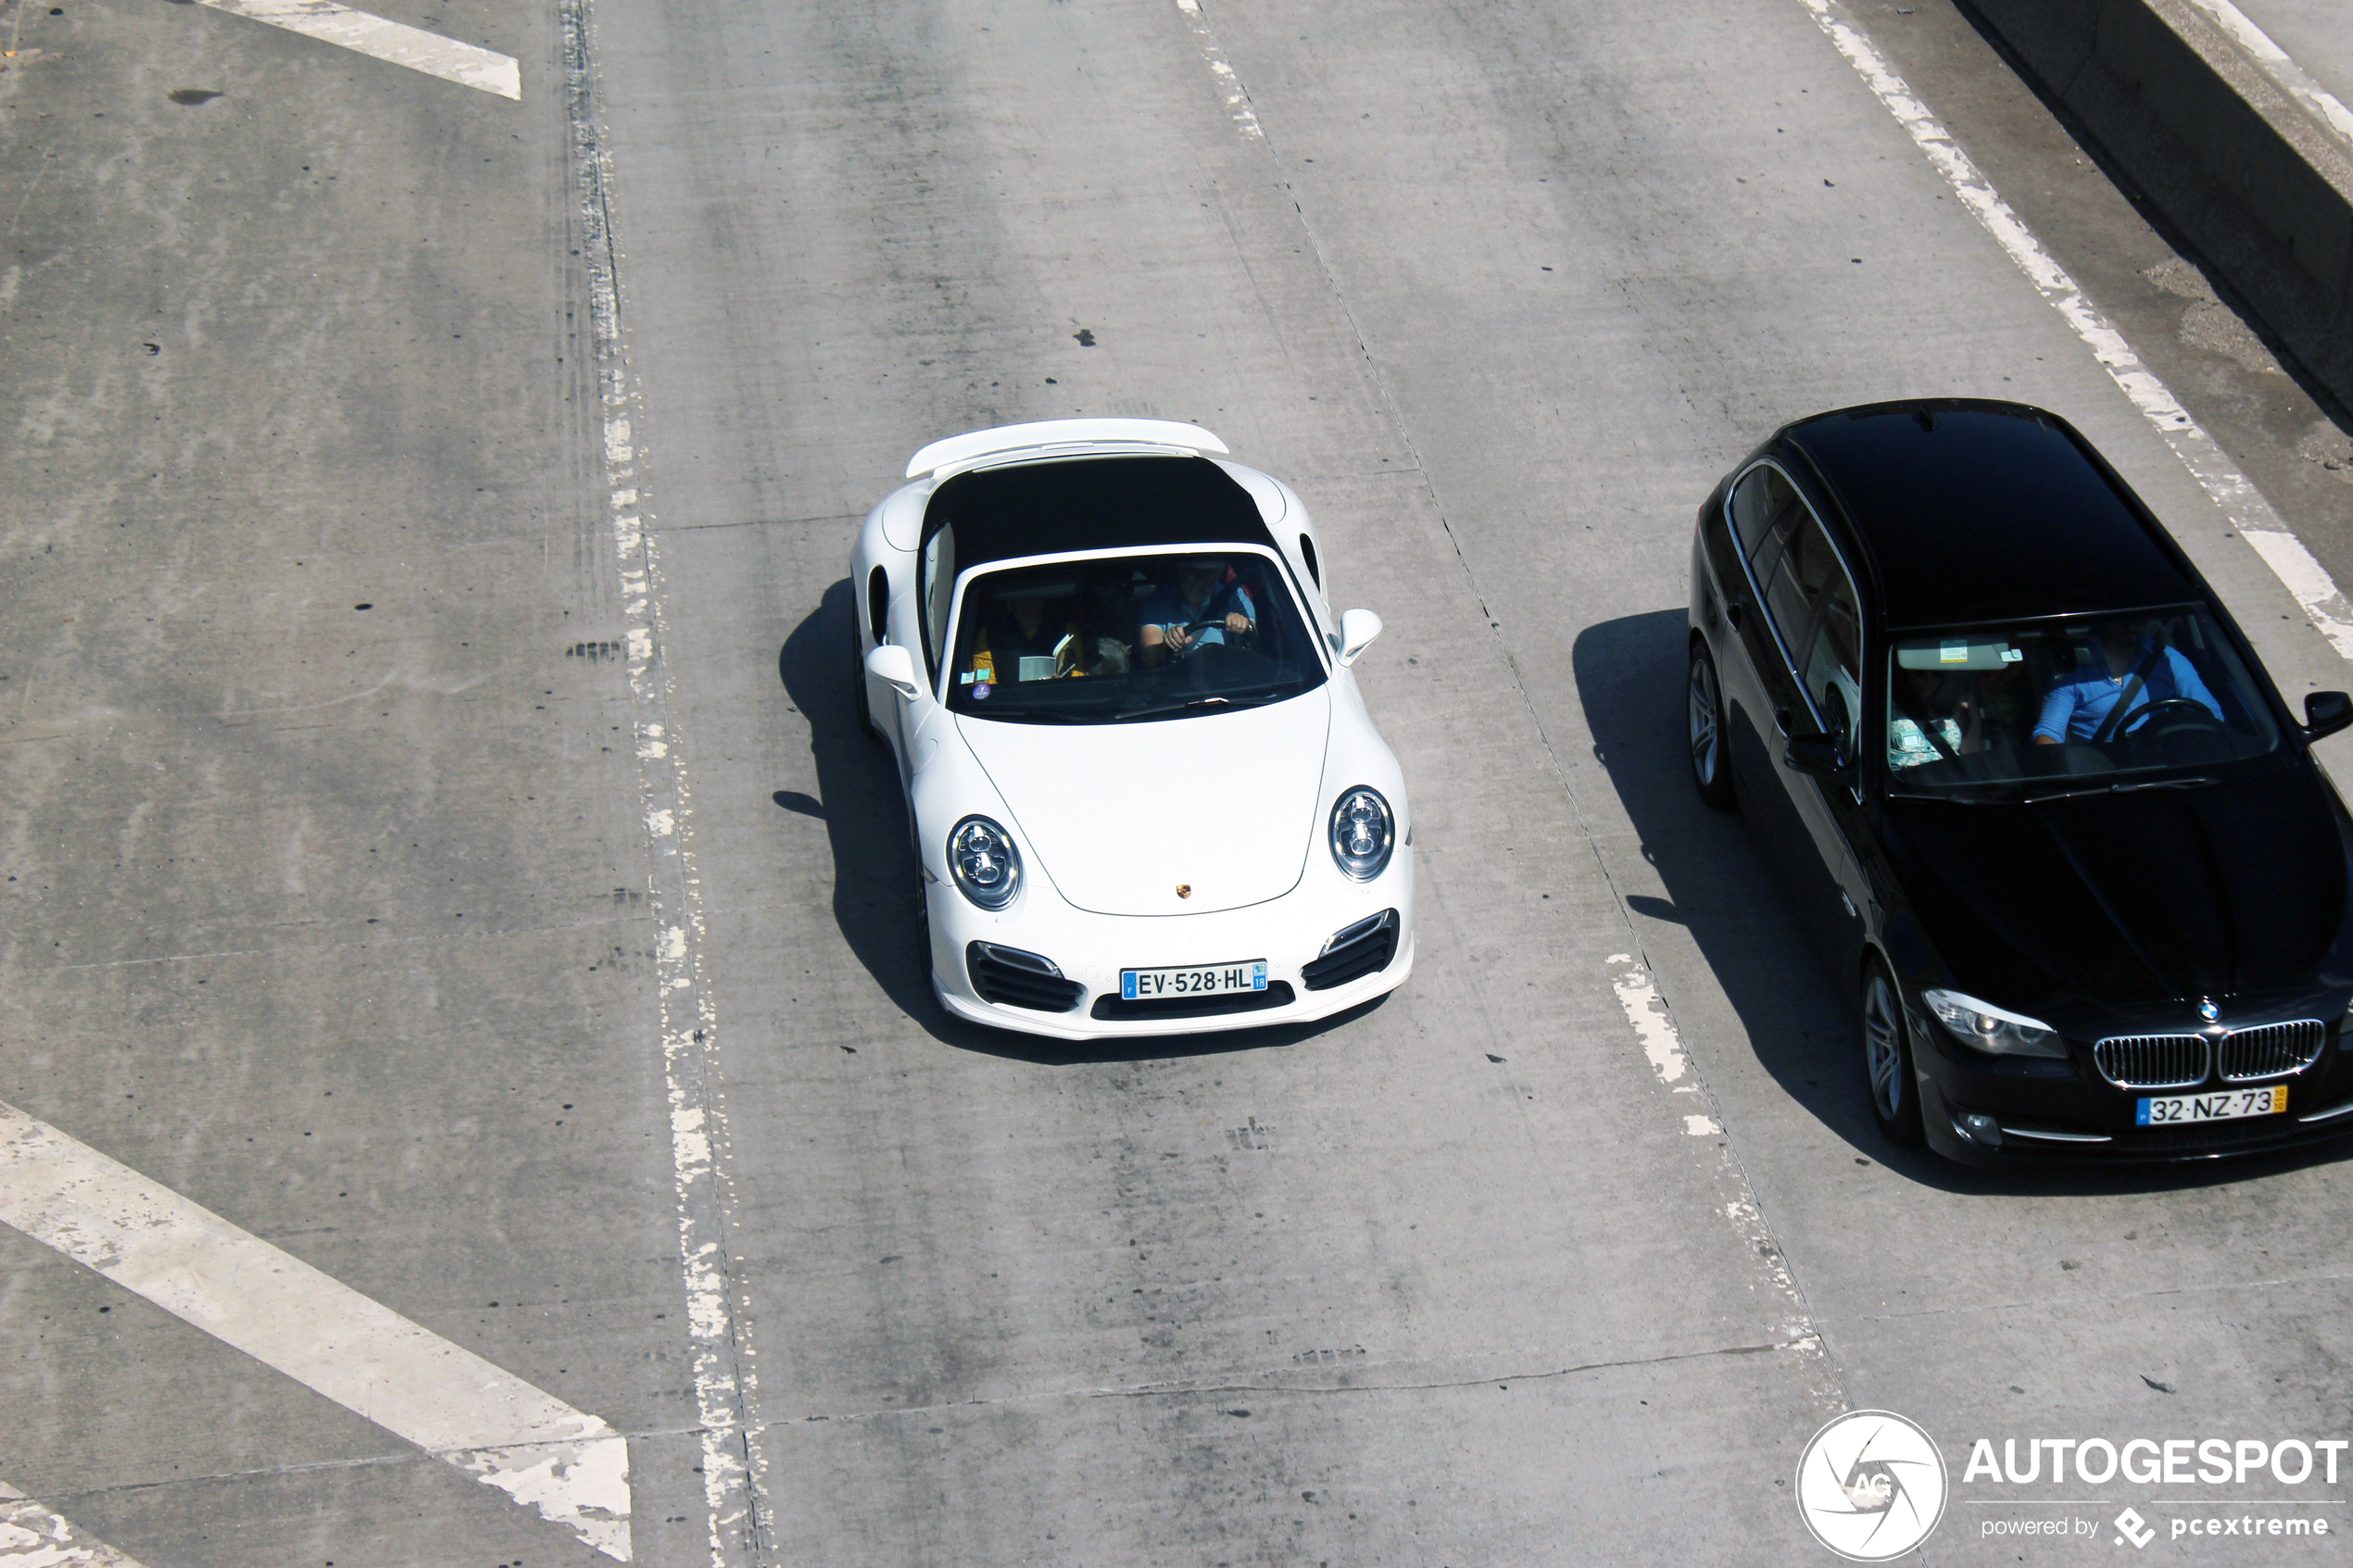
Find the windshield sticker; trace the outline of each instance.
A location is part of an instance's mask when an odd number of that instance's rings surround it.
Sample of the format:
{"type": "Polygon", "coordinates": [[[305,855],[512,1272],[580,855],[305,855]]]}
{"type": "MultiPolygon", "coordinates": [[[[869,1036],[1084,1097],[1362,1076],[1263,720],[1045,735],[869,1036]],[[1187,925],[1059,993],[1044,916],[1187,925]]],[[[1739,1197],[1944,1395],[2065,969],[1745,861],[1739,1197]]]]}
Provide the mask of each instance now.
{"type": "Polygon", "coordinates": [[[972,689],[972,696],[976,699],[986,699],[991,695],[993,688],[992,684],[986,682],[975,684],[972,689]]]}
{"type": "Polygon", "coordinates": [[[1969,642],[1965,639],[1946,639],[1941,642],[1939,662],[1944,664],[1966,664],[1969,659],[1969,642]]]}

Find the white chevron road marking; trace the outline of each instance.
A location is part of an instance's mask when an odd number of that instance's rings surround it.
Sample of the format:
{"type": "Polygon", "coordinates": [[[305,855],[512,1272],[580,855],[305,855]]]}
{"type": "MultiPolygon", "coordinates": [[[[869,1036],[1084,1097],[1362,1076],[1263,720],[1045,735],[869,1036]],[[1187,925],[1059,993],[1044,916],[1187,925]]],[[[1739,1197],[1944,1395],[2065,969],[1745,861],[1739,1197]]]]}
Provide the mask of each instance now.
{"type": "Polygon", "coordinates": [[[356,10],[329,0],[197,0],[212,8],[296,32],[419,71],[512,100],[521,100],[519,62],[513,57],[356,10]]]}
{"type": "MultiPolygon", "coordinates": [[[[538,1512],[610,1558],[631,1560],[627,1442],[598,1417],[579,1411],[24,1112],[0,1102],[0,1221],[538,1512]]],[[[0,1568],[22,1568],[1,1553],[0,1568]]]]}
{"type": "Polygon", "coordinates": [[[0,1481],[0,1568],[143,1568],[136,1561],[82,1531],[53,1510],[0,1481]]]}

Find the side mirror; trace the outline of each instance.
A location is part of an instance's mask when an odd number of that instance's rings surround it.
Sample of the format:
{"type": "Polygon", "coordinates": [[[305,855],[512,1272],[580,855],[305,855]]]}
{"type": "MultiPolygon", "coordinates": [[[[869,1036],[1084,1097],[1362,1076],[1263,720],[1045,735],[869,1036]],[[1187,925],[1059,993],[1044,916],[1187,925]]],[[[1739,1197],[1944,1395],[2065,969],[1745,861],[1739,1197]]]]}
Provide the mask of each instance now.
{"type": "Polygon", "coordinates": [[[915,700],[924,691],[912,653],[905,647],[891,643],[876,646],[866,657],[865,666],[867,672],[888,684],[905,700],[915,700]]]}
{"type": "Polygon", "coordinates": [[[1343,612],[1340,618],[1338,662],[1343,668],[1351,666],[1381,633],[1384,624],[1377,614],[1365,608],[1352,608],[1343,612]]]}
{"type": "Polygon", "coordinates": [[[2328,691],[2309,694],[2305,700],[2305,728],[2308,738],[2315,740],[2353,726],[2353,697],[2343,692],[2328,691]]]}
{"type": "Polygon", "coordinates": [[[1850,783],[1853,764],[1846,757],[1841,740],[1830,734],[1800,732],[1788,736],[1783,758],[1784,765],[1809,775],[1839,783],[1850,783]]]}

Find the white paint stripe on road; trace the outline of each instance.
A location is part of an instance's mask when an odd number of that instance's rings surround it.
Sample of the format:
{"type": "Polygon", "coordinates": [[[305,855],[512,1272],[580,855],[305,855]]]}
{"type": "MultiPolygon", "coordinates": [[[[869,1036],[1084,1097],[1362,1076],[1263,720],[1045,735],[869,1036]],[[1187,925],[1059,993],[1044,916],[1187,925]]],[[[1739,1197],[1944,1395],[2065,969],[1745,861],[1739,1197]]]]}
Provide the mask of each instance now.
{"type": "Polygon", "coordinates": [[[1779,1347],[1796,1353],[1806,1372],[1811,1394],[1824,1411],[1841,1411],[1853,1407],[1802,1292],[1750,1183],[1724,1135],[1725,1125],[1682,1043],[1671,1011],[1643,956],[1624,952],[1608,955],[1612,990],[1659,1082],[1673,1096],[1695,1096],[1710,1108],[1704,1111],[1679,1111],[1686,1135],[1716,1139],[1712,1173],[1721,1202],[1718,1210],[1744,1247],[1763,1261],[1780,1304],[1779,1347]]]}
{"type": "Polygon", "coordinates": [[[2277,43],[2230,0],[2187,0],[2250,54],[2263,70],[2290,96],[2299,100],[2342,138],[2353,144],[2353,111],[2308,75],[2277,43]]]}
{"type": "Polygon", "coordinates": [[[538,1512],[610,1557],[629,1562],[631,1498],[626,1442],[598,1417],[579,1411],[12,1106],[0,1102],[0,1221],[538,1512]]]}
{"type": "Polygon", "coordinates": [[[749,1297],[736,1272],[732,1256],[736,1202],[718,1011],[700,953],[708,927],[697,856],[687,753],[672,718],[674,684],[663,654],[668,645],[660,545],[645,498],[644,447],[632,417],[638,395],[627,360],[617,248],[610,226],[609,158],[601,144],[586,19],[582,0],[559,0],[585,266],[604,421],[603,442],[635,728],[638,792],[651,862],[648,891],[655,929],[656,1002],[669,1114],[680,1253],[702,1463],[707,1549],[711,1568],[746,1568],[771,1561],[767,1443],[749,1297]]]}
{"type": "Polygon", "coordinates": [[[82,1531],[58,1513],[5,1483],[0,1481],[0,1568],[143,1568],[135,1560],[82,1531]]]}
{"type": "Polygon", "coordinates": [[[1246,139],[1264,140],[1264,133],[1252,103],[1196,0],[1175,0],[1177,7],[1189,20],[1198,44],[1220,88],[1231,117],[1246,139]]]}
{"type": "Polygon", "coordinates": [[[512,100],[521,100],[519,64],[514,57],[353,9],[329,0],[197,0],[212,8],[309,36],[395,64],[512,100]]]}
{"type": "Polygon", "coordinates": [[[2312,623],[2345,659],[2353,659],[2353,608],[2323,568],[2245,475],[2170,392],[2003,199],[1947,131],[1859,30],[1838,15],[1831,0],[1802,0],[1815,20],[1931,160],[1962,201],[2069,325],[2300,605],[2312,623]]]}

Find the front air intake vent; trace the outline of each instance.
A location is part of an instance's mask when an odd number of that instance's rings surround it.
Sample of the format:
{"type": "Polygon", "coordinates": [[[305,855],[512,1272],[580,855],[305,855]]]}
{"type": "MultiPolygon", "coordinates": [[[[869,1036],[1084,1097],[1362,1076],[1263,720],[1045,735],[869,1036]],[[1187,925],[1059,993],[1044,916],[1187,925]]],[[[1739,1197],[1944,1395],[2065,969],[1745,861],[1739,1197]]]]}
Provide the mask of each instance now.
{"type": "Polygon", "coordinates": [[[1055,964],[1039,955],[975,940],[967,946],[967,972],[975,991],[987,1002],[1046,1012],[1066,1012],[1076,1009],[1084,996],[1084,985],[1063,977],[1055,964]]]}
{"type": "Polygon", "coordinates": [[[1302,979],[1305,988],[1312,991],[1334,988],[1386,969],[1396,955],[1401,924],[1397,911],[1393,908],[1346,927],[1328,939],[1320,957],[1302,968],[1302,979]]]}

